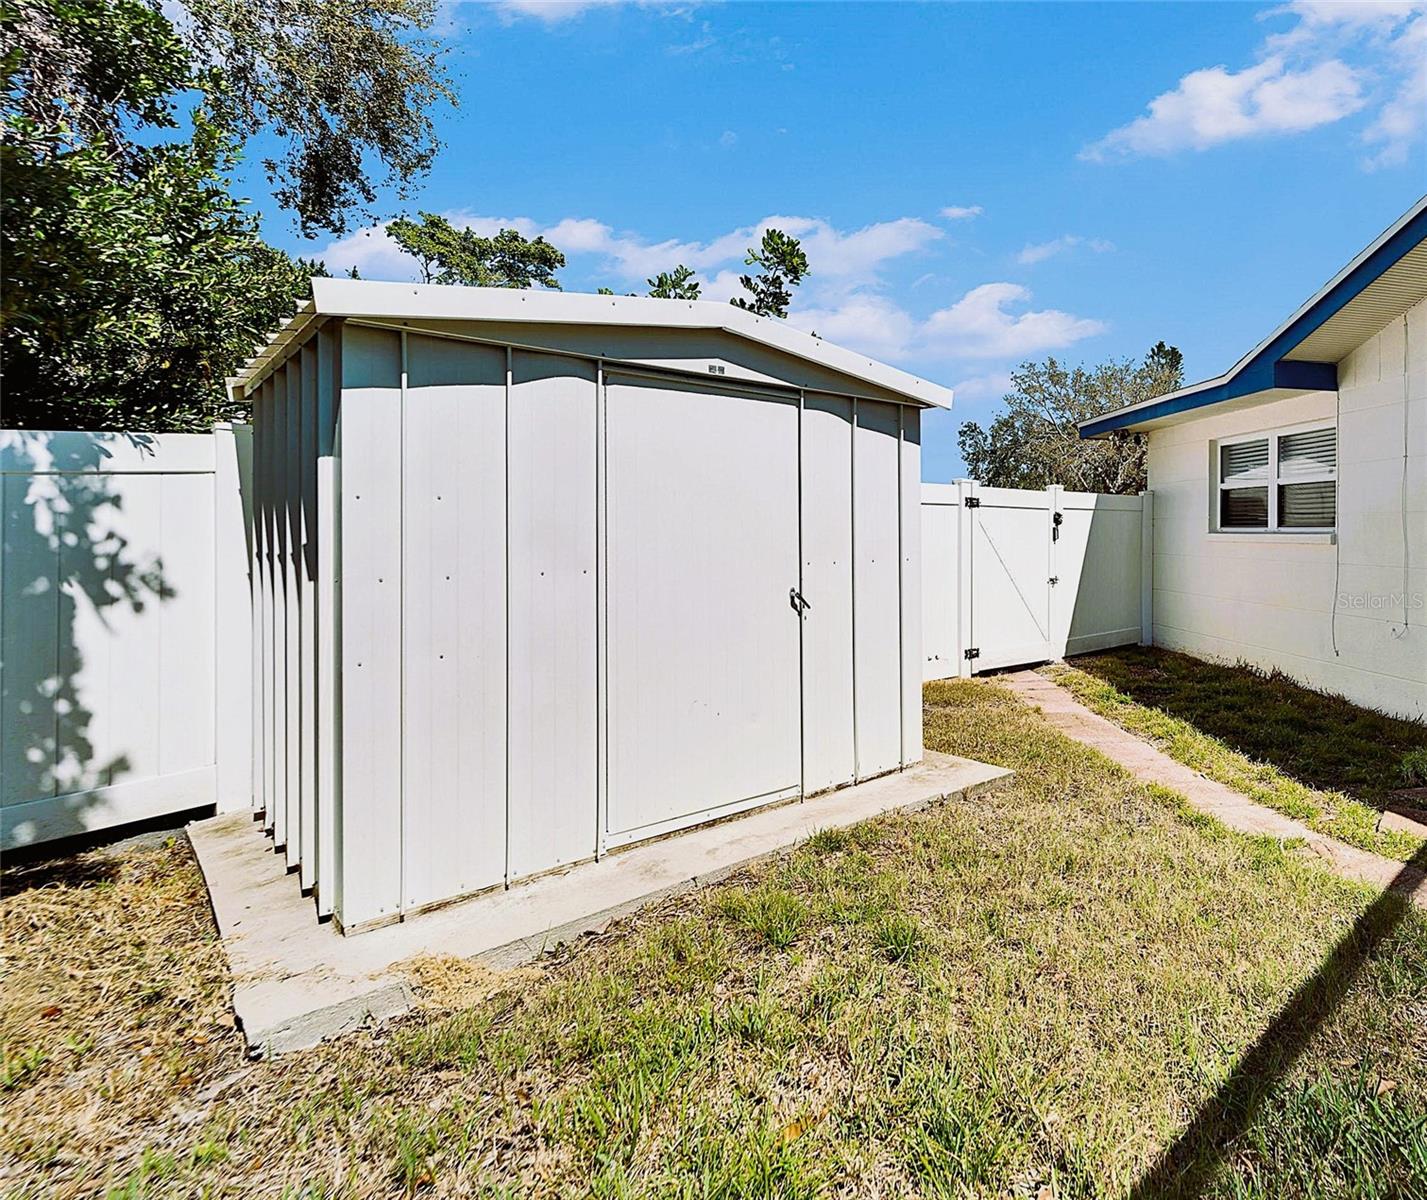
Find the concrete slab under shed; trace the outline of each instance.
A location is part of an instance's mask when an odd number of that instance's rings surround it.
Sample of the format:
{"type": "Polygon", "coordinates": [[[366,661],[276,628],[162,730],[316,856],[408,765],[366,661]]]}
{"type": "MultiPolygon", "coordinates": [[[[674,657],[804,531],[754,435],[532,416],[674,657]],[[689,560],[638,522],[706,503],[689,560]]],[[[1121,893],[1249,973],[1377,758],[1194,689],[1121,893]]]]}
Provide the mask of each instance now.
{"type": "Polygon", "coordinates": [[[313,906],[248,812],[227,814],[190,825],[189,833],[205,878],[234,980],[234,1007],[251,1053],[260,1057],[308,1046],[366,1023],[400,1015],[414,1004],[409,962],[425,954],[478,958],[500,968],[514,966],[663,897],[709,883],[801,841],[819,829],[846,826],[886,812],[913,810],[941,800],[970,797],[1008,778],[1010,771],[954,756],[930,753],[916,767],[801,802],[781,805],[614,853],[603,859],[414,916],[399,923],[347,937],[317,920],[313,906]]]}

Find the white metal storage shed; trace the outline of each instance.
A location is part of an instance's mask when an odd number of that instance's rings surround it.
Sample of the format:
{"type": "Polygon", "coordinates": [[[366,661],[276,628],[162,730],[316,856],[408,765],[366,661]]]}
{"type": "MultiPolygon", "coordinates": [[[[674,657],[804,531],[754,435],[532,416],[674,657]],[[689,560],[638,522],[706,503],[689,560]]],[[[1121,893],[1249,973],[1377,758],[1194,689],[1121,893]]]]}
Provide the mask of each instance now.
{"type": "Polygon", "coordinates": [[[313,297],[231,384],[254,407],[255,805],[302,883],[348,932],[762,804],[804,796],[897,769],[921,759],[919,410],[950,403],[949,391],[728,304],[316,279],[313,297]]]}

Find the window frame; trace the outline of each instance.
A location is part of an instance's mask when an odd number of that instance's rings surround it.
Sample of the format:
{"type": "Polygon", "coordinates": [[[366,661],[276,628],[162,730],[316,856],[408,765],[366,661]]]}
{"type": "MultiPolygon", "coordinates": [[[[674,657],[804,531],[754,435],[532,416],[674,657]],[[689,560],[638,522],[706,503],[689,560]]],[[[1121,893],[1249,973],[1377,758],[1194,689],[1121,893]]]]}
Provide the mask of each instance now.
{"type": "Polygon", "coordinates": [[[1338,429],[1334,420],[1319,420],[1216,439],[1212,442],[1211,477],[1214,482],[1211,533],[1231,535],[1284,535],[1336,533],[1338,512],[1338,429]],[[1282,526],[1279,522],[1279,490],[1283,485],[1330,482],[1334,484],[1334,524],[1321,526],[1282,526]],[[1279,442],[1282,437],[1329,429],[1334,431],[1334,466],[1331,470],[1295,475],[1285,480],[1280,474],[1279,442]],[[1268,473],[1263,483],[1225,483],[1223,476],[1223,447],[1266,440],[1268,444],[1268,473]],[[1260,486],[1267,487],[1267,524],[1263,526],[1225,526],[1222,522],[1222,492],[1255,489],[1260,486]]]}

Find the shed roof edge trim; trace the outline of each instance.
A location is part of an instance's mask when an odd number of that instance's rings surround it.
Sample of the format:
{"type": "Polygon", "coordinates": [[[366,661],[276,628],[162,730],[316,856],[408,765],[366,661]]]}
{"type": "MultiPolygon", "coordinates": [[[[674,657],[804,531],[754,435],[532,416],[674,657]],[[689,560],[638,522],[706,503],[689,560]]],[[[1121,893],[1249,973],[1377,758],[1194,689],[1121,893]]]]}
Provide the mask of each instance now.
{"type": "Polygon", "coordinates": [[[324,278],[314,278],[312,298],[246,362],[232,381],[235,390],[248,391],[311,321],[324,317],[487,321],[492,322],[617,326],[716,331],[739,337],[889,390],[923,405],[946,408],[952,404],[952,390],[786,325],[782,320],[760,317],[731,305],[708,301],[687,301],[496,288],[476,288],[324,278]]]}

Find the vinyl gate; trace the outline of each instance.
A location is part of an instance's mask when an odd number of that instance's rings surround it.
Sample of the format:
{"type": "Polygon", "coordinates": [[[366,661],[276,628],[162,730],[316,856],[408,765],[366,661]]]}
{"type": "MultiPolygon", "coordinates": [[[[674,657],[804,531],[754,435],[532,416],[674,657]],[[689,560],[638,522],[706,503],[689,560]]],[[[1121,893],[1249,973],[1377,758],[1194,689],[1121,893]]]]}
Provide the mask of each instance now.
{"type": "Polygon", "coordinates": [[[1051,487],[1041,491],[986,487],[966,479],[952,484],[923,484],[923,678],[938,679],[1047,660],[1108,647],[1150,641],[1152,495],[1104,496],[1051,487]]]}

